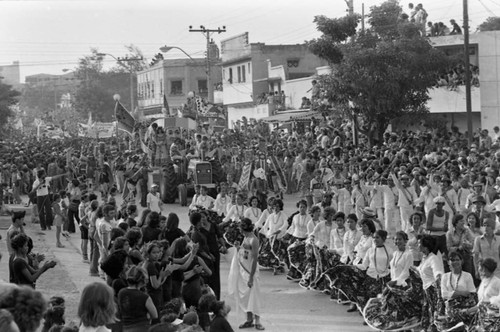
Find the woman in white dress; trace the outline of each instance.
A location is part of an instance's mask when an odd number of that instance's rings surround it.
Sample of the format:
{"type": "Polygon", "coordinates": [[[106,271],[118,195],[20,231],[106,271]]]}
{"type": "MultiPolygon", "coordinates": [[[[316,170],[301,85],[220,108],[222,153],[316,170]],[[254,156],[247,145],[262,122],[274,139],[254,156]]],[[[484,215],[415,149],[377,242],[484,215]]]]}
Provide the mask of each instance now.
{"type": "Polygon", "coordinates": [[[276,273],[278,268],[280,273],[281,272],[285,263],[286,257],[286,246],[281,240],[286,233],[288,225],[287,216],[283,211],[283,201],[280,199],[276,199],[274,205],[274,212],[270,214],[261,230],[266,237],[261,246],[259,253],[259,264],[264,267],[270,268],[274,268],[276,273]]]}
{"type": "Polygon", "coordinates": [[[244,199],[243,194],[239,193],[236,196],[236,201],[234,205],[229,209],[227,216],[223,219],[223,223],[226,224],[230,222],[231,221],[235,222],[239,222],[244,216],[245,210],[246,210],[246,206],[244,204],[244,199]]]}
{"type": "Polygon", "coordinates": [[[259,221],[260,217],[262,214],[262,212],[258,206],[259,202],[256,196],[252,196],[249,200],[249,205],[251,206],[247,208],[244,213],[244,217],[250,219],[254,225],[259,221]]]}
{"type": "Polygon", "coordinates": [[[387,284],[383,291],[382,296],[370,299],[367,304],[363,312],[365,322],[371,327],[378,330],[390,331],[409,330],[415,328],[419,325],[421,312],[422,287],[422,283],[416,272],[412,269],[413,257],[411,250],[407,247],[408,235],[402,231],[397,231],[395,238],[395,244],[397,248],[390,263],[390,275],[391,279],[387,284]]]}
{"type": "Polygon", "coordinates": [[[240,225],[240,230],[245,235],[240,247],[239,242],[235,242],[236,252],[233,258],[228,279],[228,294],[235,296],[236,304],[247,314],[247,319],[243,324],[238,327],[241,329],[254,327],[258,330],[265,330],[260,321],[261,304],[260,291],[260,280],[258,264],[259,241],[253,232],[254,226],[251,220],[247,218],[243,218],[240,225]]]}

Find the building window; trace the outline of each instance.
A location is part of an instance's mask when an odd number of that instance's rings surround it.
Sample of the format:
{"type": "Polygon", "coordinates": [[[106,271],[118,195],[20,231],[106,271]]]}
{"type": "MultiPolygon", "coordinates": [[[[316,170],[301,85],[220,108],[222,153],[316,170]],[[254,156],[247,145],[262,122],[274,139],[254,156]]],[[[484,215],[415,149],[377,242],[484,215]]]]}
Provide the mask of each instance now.
{"type": "Polygon", "coordinates": [[[198,93],[201,94],[206,94],[208,93],[207,80],[205,79],[201,80],[198,80],[198,93]]]}
{"type": "Polygon", "coordinates": [[[250,75],[251,71],[251,63],[248,63],[248,72],[250,75]]]}
{"type": "Polygon", "coordinates": [[[229,68],[229,76],[228,81],[231,85],[233,82],[233,72],[232,68],[229,68]]]}
{"type": "Polygon", "coordinates": [[[164,90],[163,83],[162,79],[159,80],[160,86],[160,96],[164,94],[164,90]]]}
{"type": "Polygon", "coordinates": [[[241,83],[241,67],[239,66],[237,66],[237,73],[238,83],[241,83]]]}
{"type": "Polygon", "coordinates": [[[171,81],[171,89],[170,94],[173,95],[180,95],[183,93],[182,80],[178,80],[174,81],[171,81]]]}
{"type": "Polygon", "coordinates": [[[245,65],[243,65],[242,67],[241,65],[242,78],[241,82],[246,82],[246,74],[245,65]]]}

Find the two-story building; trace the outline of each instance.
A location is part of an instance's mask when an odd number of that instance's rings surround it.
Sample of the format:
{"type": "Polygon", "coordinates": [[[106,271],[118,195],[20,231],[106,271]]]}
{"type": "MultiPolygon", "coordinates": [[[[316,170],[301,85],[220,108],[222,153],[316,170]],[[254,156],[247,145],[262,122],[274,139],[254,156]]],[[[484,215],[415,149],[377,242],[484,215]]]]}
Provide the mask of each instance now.
{"type": "Polygon", "coordinates": [[[221,41],[223,100],[227,110],[229,127],[233,127],[234,123],[243,117],[258,119],[268,117],[274,114],[276,110],[276,104],[268,102],[270,93],[279,94],[283,91],[283,77],[269,77],[269,66],[283,65],[285,79],[296,79],[313,76],[316,72],[316,68],[326,65],[325,61],[312,54],[304,44],[290,45],[267,45],[263,43],[250,43],[248,32],[221,41]]]}
{"type": "MultiPolygon", "coordinates": [[[[208,98],[208,91],[206,69],[206,59],[202,58],[195,58],[193,59],[167,59],[161,60],[148,68],[137,73],[137,82],[138,104],[140,110],[146,118],[156,118],[162,115],[163,101],[163,96],[165,95],[172,114],[177,113],[176,110],[182,108],[182,105],[186,103],[189,91],[204,98],[208,98]]],[[[211,82],[221,82],[221,70],[217,67],[212,67],[211,72],[211,82]]]]}

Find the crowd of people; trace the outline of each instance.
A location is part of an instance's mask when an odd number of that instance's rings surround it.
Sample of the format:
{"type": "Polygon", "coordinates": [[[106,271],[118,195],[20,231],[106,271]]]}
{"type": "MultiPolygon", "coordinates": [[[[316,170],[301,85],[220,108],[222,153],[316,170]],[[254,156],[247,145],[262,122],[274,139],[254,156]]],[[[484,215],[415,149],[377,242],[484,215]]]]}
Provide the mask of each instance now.
{"type": "MultiPolygon", "coordinates": [[[[89,284],[82,293],[78,314],[81,320],[80,331],[137,331],[190,330],[232,331],[226,317],[230,309],[221,298],[220,256],[234,246],[228,281],[228,293],[248,316],[240,328],[265,329],[261,321],[260,269],[268,269],[310,290],[323,292],[338,302],[350,305],[348,311],[362,313],[366,324],[378,330],[419,329],[434,331],[461,324],[470,330],[495,331],[500,324],[497,314],[500,303],[499,254],[497,239],[500,210],[500,144],[497,127],[492,138],[485,129],[476,134],[474,145],[468,146],[465,136],[457,130],[386,133],[383,141],[370,148],[364,139],[355,147],[350,122],[336,123],[329,117],[295,124],[287,133],[282,129],[271,130],[255,120],[245,121],[236,128],[207,136],[195,133],[175,138],[168,151],[179,158],[211,158],[219,163],[225,176],[217,184],[217,197],[209,197],[207,187],[197,186],[189,210],[190,229],[180,230],[178,216],[162,205],[157,183],[148,182],[152,159],[127,140],[95,143],[88,139],[46,141],[24,138],[2,149],[2,203],[19,203],[33,206],[32,221],[47,233],[55,226],[56,246],[62,246],[61,236],[73,236],[79,229],[83,264],[89,264],[89,275],[103,281],[89,284]],[[283,198],[286,194],[300,195],[296,213],[285,215],[283,198]],[[240,181],[244,165],[251,165],[250,181],[240,181]],[[14,191],[28,194],[29,202],[15,200],[14,191]],[[177,154],[182,147],[190,154],[177,154]]],[[[56,297],[46,304],[36,288],[36,280],[57,263],[33,252],[33,241],[25,234],[25,214],[15,211],[7,236],[10,284],[0,296],[0,314],[7,327],[16,324],[23,331],[35,330],[43,317],[62,316],[65,300],[56,297]],[[29,320],[23,311],[27,305],[31,306],[29,320]]],[[[160,143],[154,130],[150,135],[159,147],[160,143]]],[[[45,329],[59,331],[65,323],[45,329]]]]}

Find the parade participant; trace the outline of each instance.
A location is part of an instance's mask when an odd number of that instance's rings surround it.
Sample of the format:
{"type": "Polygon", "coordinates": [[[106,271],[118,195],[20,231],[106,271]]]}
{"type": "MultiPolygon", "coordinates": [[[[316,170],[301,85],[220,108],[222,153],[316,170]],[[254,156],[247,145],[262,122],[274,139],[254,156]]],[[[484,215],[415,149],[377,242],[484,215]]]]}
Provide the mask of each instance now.
{"type": "Polygon", "coordinates": [[[358,310],[362,311],[368,300],[372,297],[376,297],[382,290],[385,285],[390,279],[390,263],[393,257],[393,250],[384,244],[387,238],[387,232],[383,230],[379,230],[374,233],[373,243],[374,241],[374,246],[368,249],[361,263],[354,266],[366,272],[366,278],[364,279],[362,284],[358,284],[357,293],[355,300],[358,310]]]}
{"type": "Polygon", "coordinates": [[[208,189],[207,187],[202,185],[200,188],[200,194],[196,197],[196,201],[194,205],[203,207],[205,209],[212,209],[214,206],[215,201],[212,197],[207,194],[208,189]]]}
{"type": "Polygon", "coordinates": [[[446,255],[448,251],[446,244],[446,234],[448,230],[449,221],[450,217],[449,213],[443,209],[445,202],[444,197],[439,196],[434,198],[435,208],[431,209],[427,218],[426,228],[430,235],[434,238],[436,247],[432,250],[437,252],[439,250],[441,254],[446,255]]]}
{"type": "Polygon", "coordinates": [[[274,209],[275,197],[269,197],[267,200],[267,205],[266,209],[263,210],[261,215],[258,221],[255,225],[255,229],[260,233],[261,228],[263,227],[267,219],[272,212],[273,214],[274,209]]]}
{"type": "Polygon", "coordinates": [[[163,203],[161,199],[160,194],[158,191],[159,187],[156,183],[151,186],[151,190],[147,195],[146,201],[147,203],[147,208],[154,212],[161,214],[161,211],[163,203]]]}
{"type": "Polygon", "coordinates": [[[244,213],[244,217],[247,218],[251,219],[254,224],[256,224],[260,218],[262,214],[262,210],[258,207],[259,203],[257,196],[253,196],[248,199],[250,207],[247,208],[244,213]]]}
{"type": "Polygon", "coordinates": [[[477,289],[478,303],[477,305],[467,310],[465,313],[474,317],[469,324],[468,329],[470,331],[477,331],[492,332],[497,331],[500,327],[500,320],[498,317],[498,311],[500,308],[500,279],[494,275],[497,268],[497,264],[492,258],[487,258],[480,262],[479,273],[481,279],[481,283],[477,289]]]}
{"type": "Polygon", "coordinates": [[[413,256],[406,246],[409,237],[404,232],[398,231],[395,238],[395,242],[397,249],[390,263],[391,279],[387,284],[383,291],[382,296],[378,298],[373,298],[369,300],[363,312],[364,320],[370,327],[387,331],[396,330],[409,330],[418,326],[420,321],[422,301],[422,290],[421,281],[411,269],[413,256]]]}
{"type": "Polygon", "coordinates": [[[324,261],[329,261],[328,256],[332,256],[332,253],[328,254],[328,251],[331,247],[331,233],[334,228],[333,222],[335,215],[335,210],[330,207],[326,207],[323,213],[323,219],[314,228],[311,234],[309,234],[305,250],[305,259],[307,263],[305,271],[299,284],[302,288],[309,288],[323,290],[325,286],[320,282],[324,281],[322,277],[322,273],[332,266],[324,266],[324,261]]]}
{"type": "Polygon", "coordinates": [[[259,241],[253,232],[254,226],[249,218],[244,218],[240,224],[241,232],[245,235],[242,243],[235,243],[236,251],[232,261],[228,279],[228,294],[234,296],[237,304],[247,315],[246,322],[239,326],[240,329],[254,327],[258,330],[265,330],[260,321],[260,311],[261,307],[260,290],[260,277],[258,265],[259,241]]]}
{"type": "Polygon", "coordinates": [[[273,212],[267,218],[260,232],[265,237],[262,242],[259,253],[259,264],[264,267],[273,268],[275,274],[279,272],[283,272],[286,259],[286,244],[281,240],[286,233],[286,230],[288,226],[287,216],[283,211],[283,201],[280,199],[276,199],[273,206],[273,212]]]}
{"type": "Polygon", "coordinates": [[[220,191],[215,200],[213,209],[218,215],[222,217],[226,215],[227,215],[228,212],[230,207],[230,199],[227,194],[227,187],[226,183],[221,183],[220,186],[220,191]]]}
{"type": "Polygon", "coordinates": [[[263,168],[259,168],[253,171],[254,178],[251,183],[250,187],[250,191],[253,195],[257,197],[259,203],[259,207],[263,210],[268,206],[266,206],[268,191],[268,187],[265,172],[263,168]]]}
{"type": "Polygon", "coordinates": [[[362,232],[358,230],[357,225],[357,218],[355,214],[349,214],[346,219],[346,222],[348,226],[346,231],[344,235],[343,244],[343,251],[341,261],[343,264],[347,264],[353,261],[355,256],[355,248],[362,236],[362,232]]]}
{"type": "Polygon", "coordinates": [[[51,229],[53,219],[49,194],[49,189],[51,181],[67,176],[69,174],[64,174],[56,175],[51,177],[47,177],[44,170],[42,169],[37,172],[37,179],[33,182],[32,190],[36,192],[38,213],[39,214],[41,230],[51,229]]]}
{"type": "Polygon", "coordinates": [[[201,185],[197,184],[199,185],[195,185],[194,189],[195,191],[191,204],[189,206],[189,210],[195,210],[197,209],[196,202],[197,204],[197,200],[200,195],[201,189],[201,185]]]}
{"type": "Polygon", "coordinates": [[[307,211],[307,203],[305,200],[301,200],[297,203],[297,207],[300,212],[293,217],[292,222],[290,226],[286,232],[292,239],[290,242],[292,243],[298,240],[303,240],[307,238],[307,224],[308,220],[307,211]]]}
{"type": "Polygon", "coordinates": [[[465,310],[475,306],[477,303],[477,294],[472,275],[467,272],[462,270],[463,261],[462,256],[459,252],[454,251],[450,253],[449,258],[450,272],[444,274],[441,280],[441,289],[442,297],[445,302],[445,309],[446,317],[441,318],[440,325],[446,328],[451,327],[459,323],[466,323],[470,319],[464,313],[465,310]]]}
{"type": "Polygon", "coordinates": [[[421,263],[418,267],[419,274],[422,280],[422,285],[424,292],[424,298],[422,310],[422,318],[421,325],[424,330],[430,328],[436,331],[435,320],[436,317],[443,314],[443,306],[441,294],[441,281],[444,273],[443,262],[434,252],[436,245],[436,241],[434,237],[428,235],[424,235],[419,240],[419,248],[423,255],[421,263]]]}
{"type": "Polygon", "coordinates": [[[246,206],[244,204],[244,197],[242,193],[238,193],[237,195],[236,193],[236,201],[235,203],[229,210],[226,217],[223,220],[224,223],[227,223],[231,221],[235,222],[239,222],[244,216],[245,210],[246,210],[246,206]]]}

